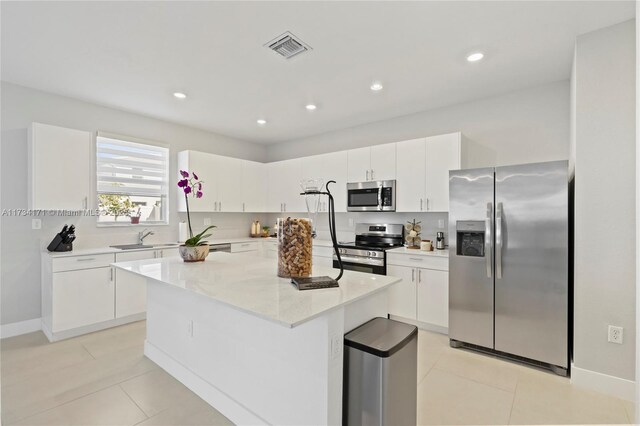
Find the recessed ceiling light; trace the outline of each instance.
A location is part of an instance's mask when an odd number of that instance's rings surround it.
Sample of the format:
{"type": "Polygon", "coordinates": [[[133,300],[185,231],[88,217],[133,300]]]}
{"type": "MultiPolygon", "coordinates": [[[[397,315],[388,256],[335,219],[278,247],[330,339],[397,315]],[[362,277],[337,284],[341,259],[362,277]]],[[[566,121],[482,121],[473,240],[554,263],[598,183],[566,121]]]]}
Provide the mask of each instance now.
{"type": "Polygon", "coordinates": [[[188,96],[184,93],[180,92],[175,92],[174,91],[173,96],[179,99],[184,99],[188,96]]]}
{"type": "Polygon", "coordinates": [[[318,107],[314,104],[309,104],[305,106],[306,109],[310,111],[316,110],[317,108],[318,107]]]}
{"type": "Polygon", "coordinates": [[[383,85],[379,82],[374,82],[370,87],[371,90],[374,91],[379,91],[383,89],[383,85]]]}
{"type": "Polygon", "coordinates": [[[470,54],[466,57],[466,58],[468,62],[476,62],[481,60],[484,58],[484,54],[480,52],[475,52],[470,54]]]}
{"type": "Polygon", "coordinates": [[[258,125],[264,125],[268,122],[264,119],[258,119],[257,122],[258,125]]]}

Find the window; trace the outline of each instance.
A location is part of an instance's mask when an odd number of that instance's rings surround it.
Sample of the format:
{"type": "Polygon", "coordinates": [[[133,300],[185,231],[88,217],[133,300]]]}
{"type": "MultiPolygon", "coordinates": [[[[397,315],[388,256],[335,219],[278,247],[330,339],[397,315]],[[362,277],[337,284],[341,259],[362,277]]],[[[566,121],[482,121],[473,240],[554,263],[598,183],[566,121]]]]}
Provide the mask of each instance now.
{"type": "Polygon", "coordinates": [[[97,197],[100,214],[97,225],[156,224],[168,224],[168,184],[169,150],[165,147],[142,142],[134,139],[98,133],[96,144],[97,197]]]}

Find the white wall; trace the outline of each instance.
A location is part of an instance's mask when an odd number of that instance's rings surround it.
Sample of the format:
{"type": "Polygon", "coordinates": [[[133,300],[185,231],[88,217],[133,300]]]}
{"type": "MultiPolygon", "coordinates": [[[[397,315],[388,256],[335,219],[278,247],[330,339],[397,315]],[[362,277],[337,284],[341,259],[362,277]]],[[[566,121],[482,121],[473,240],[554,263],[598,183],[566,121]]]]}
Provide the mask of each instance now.
{"type": "MultiPolygon", "coordinates": [[[[94,132],[98,130],[162,142],[170,145],[170,176],[177,176],[176,153],[181,150],[190,149],[263,162],[266,158],[266,147],[191,128],[51,94],[3,82],[1,104],[1,190],[0,209],[27,208],[27,127],[33,121],[94,132]]],[[[12,217],[2,216],[1,221],[2,228],[1,241],[2,267],[0,273],[1,311],[0,324],[6,324],[40,317],[40,252],[66,222],[77,224],[75,248],[92,247],[123,243],[135,243],[138,228],[96,228],[94,218],[42,217],[42,230],[31,230],[31,217],[12,217]]],[[[212,223],[220,227],[213,232],[215,237],[247,236],[254,214],[212,213],[193,215],[195,226],[201,227],[205,217],[211,217],[212,223]]],[[[177,240],[177,223],[182,215],[176,214],[176,191],[170,191],[170,225],[154,227],[155,235],[148,238],[149,242],[164,242],[177,240]]],[[[62,169],[73,166],[74,159],[70,157],[70,163],[61,165],[62,169]]]]}
{"type": "Polygon", "coordinates": [[[635,379],[635,276],[637,256],[635,242],[635,131],[635,29],[634,20],[580,36],[576,42],[575,89],[575,247],[574,366],[581,369],[631,381],[635,379]],[[624,326],[624,344],[619,345],[606,342],[608,325],[624,326]]]}
{"type": "Polygon", "coordinates": [[[409,139],[460,131],[470,140],[496,152],[496,165],[524,163],[565,159],[569,159],[569,80],[491,98],[414,114],[279,144],[269,147],[268,155],[269,161],[273,161],[409,139]]]}

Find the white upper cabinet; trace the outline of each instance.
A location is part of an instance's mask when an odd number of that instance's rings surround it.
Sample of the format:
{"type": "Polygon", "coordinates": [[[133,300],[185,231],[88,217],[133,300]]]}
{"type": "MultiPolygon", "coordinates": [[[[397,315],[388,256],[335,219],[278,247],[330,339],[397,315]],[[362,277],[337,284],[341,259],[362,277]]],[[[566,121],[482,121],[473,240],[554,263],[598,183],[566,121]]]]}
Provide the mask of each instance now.
{"type": "MultiPolygon", "coordinates": [[[[189,208],[191,212],[211,212],[215,211],[218,197],[216,179],[216,171],[217,165],[216,156],[212,154],[194,151],[182,151],[178,153],[178,170],[185,170],[191,174],[195,172],[200,180],[203,181],[203,197],[199,199],[190,195],[189,198],[189,208]]],[[[177,187],[178,195],[178,211],[182,212],[186,212],[185,197],[182,188],[177,187]]],[[[176,181],[181,177],[175,176],[170,182],[176,181]]]]}
{"type": "Polygon", "coordinates": [[[243,212],[243,201],[242,182],[243,160],[229,157],[216,156],[216,161],[217,165],[216,169],[217,199],[216,211],[221,212],[243,212]]]}
{"type": "Polygon", "coordinates": [[[92,156],[93,133],[38,123],[32,123],[29,129],[28,154],[28,208],[33,209],[65,209],[76,210],[89,208],[92,193],[91,186],[94,181],[92,172],[95,161],[92,156]]]}
{"type": "Polygon", "coordinates": [[[423,211],[426,207],[425,165],[426,153],[426,142],[425,138],[411,140],[397,143],[397,163],[396,210],[400,212],[416,212],[423,211]]]}
{"type": "Polygon", "coordinates": [[[391,143],[362,148],[347,151],[348,159],[348,182],[358,182],[378,180],[391,180],[396,179],[396,143],[391,143]]]}
{"type": "Polygon", "coordinates": [[[371,180],[391,180],[396,179],[396,143],[391,143],[389,144],[376,145],[371,147],[371,180]]]}
{"type": "Polygon", "coordinates": [[[449,170],[461,169],[461,133],[456,133],[449,134],[411,140],[397,143],[397,211],[402,212],[444,212],[448,211],[449,185],[449,170]]]}
{"type": "MultiPolygon", "coordinates": [[[[335,212],[346,212],[346,196],[347,168],[348,156],[347,151],[341,151],[332,153],[324,154],[302,158],[302,179],[321,178],[325,184],[331,180],[337,182],[329,186],[335,202],[335,212]]],[[[328,212],[328,197],[322,195],[318,211],[323,212],[328,212]]]]}
{"type": "Polygon", "coordinates": [[[268,212],[306,212],[304,197],[300,195],[301,190],[300,183],[302,178],[301,159],[294,159],[276,162],[268,164],[268,180],[269,184],[268,193],[268,212]]]}
{"type": "Polygon", "coordinates": [[[244,211],[249,212],[261,212],[266,211],[266,203],[268,186],[267,175],[267,164],[251,161],[244,161],[242,173],[242,194],[244,205],[244,211]]]}
{"type": "Polygon", "coordinates": [[[445,212],[449,210],[449,170],[456,170],[461,168],[461,132],[426,138],[426,211],[445,212]]]}

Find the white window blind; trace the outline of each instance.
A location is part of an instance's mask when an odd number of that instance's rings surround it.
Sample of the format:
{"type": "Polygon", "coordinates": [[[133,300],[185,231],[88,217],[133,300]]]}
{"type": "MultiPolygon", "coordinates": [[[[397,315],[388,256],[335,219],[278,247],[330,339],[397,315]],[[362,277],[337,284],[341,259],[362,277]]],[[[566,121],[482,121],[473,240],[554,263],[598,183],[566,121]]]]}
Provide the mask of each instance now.
{"type": "Polygon", "coordinates": [[[143,196],[164,197],[168,196],[168,162],[169,150],[163,147],[97,135],[97,194],[119,194],[131,196],[143,196]]]}

